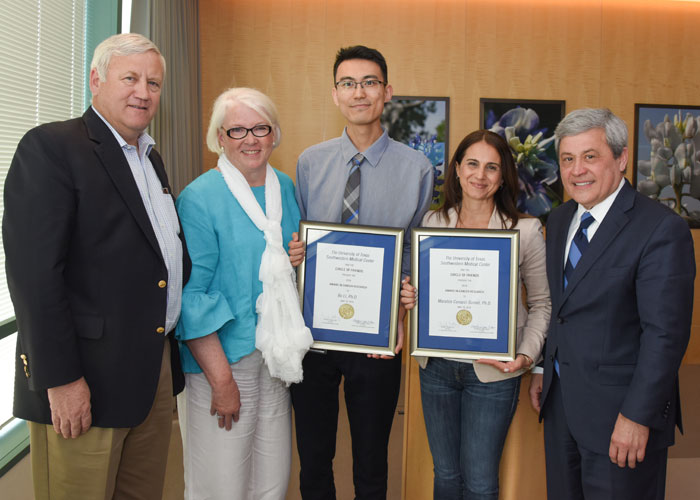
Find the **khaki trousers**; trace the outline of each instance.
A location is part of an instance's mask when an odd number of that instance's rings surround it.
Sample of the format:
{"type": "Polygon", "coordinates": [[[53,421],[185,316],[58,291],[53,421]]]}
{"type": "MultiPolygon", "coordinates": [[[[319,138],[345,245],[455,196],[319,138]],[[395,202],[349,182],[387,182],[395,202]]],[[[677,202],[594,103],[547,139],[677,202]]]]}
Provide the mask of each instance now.
{"type": "Polygon", "coordinates": [[[173,416],[173,405],[169,342],[165,338],[160,377],[153,406],[143,423],[133,428],[90,428],[88,432],[75,439],[65,439],[54,431],[53,426],[29,422],[31,458],[35,496],[36,500],[116,499],[160,500],[162,495],[173,416]]]}

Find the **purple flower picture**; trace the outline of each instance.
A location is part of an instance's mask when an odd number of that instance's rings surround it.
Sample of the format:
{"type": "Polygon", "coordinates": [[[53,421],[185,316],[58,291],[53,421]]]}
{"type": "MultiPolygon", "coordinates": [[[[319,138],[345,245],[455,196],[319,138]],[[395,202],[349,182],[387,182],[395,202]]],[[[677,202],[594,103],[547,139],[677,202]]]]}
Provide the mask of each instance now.
{"type": "Polygon", "coordinates": [[[539,218],[544,222],[551,210],[563,202],[563,189],[559,173],[557,157],[554,145],[554,131],[565,112],[565,101],[539,100],[497,99],[484,98],[480,100],[480,123],[482,128],[490,130],[504,137],[509,145],[515,161],[519,176],[520,192],[517,208],[522,212],[539,218]]]}

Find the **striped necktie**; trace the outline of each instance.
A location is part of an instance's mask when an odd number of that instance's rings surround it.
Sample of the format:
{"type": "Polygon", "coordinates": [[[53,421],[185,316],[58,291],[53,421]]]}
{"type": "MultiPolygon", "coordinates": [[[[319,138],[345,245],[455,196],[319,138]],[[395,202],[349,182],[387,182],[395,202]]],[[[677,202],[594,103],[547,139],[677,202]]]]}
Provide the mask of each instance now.
{"type": "MultiPolygon", "coordinates": [[[[581,217],[579,227],[573,238],[565,266],[564,273],[564,288],[565,290],[573,275],[574,270],[588,246],[589,242],[587,231],[589,226],[595,221],[594,217],[588,212],[584,212],[581,217]]],[[[554,368],[557,375],[560,376],[560,368],[557,356],[554,360],[554,368]]]]}
{"type": "Polygon", "coordinates": [[[345,187],[342,214],[342,222],[346,224],[359,224],[359,218],[360,184],[361,177],[360,166],[365,157],[361,153],[357,153],[352,159],[352,164],[349,176],[345,187]]]}
{"type": "Polygon", "coordinates": [[[584,212],[581,217],[580,224],[578,229],[572,241],[564,271],[564,288],[565,290],[581,257],[588,247],[589,241],[587,232],[588,228],[595,220],[593,216],[588,212],[584,212]]]}

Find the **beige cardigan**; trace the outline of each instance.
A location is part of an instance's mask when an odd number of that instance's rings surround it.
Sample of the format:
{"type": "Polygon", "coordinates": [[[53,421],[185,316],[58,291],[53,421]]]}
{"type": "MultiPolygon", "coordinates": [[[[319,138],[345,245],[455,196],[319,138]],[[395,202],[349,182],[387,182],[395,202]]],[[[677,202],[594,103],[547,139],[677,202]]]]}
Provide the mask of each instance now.
{"type": "MultiPolygon", "coordinates": [[[[527,308],[523,303],[520,289],[518,293],[518,307],[516,352],[525,354],[536,363],[540,357],[546,336],[551,313],[551,303],[546,273],[545,248],[542,226],[538,218],[520,218],[515,228],[520,231],[519,267],[521,284],[525,286],[527,294],[527,308]]],[[[473,366],[478,379],[483,382],[491,382],[519,376],[527,370],[523,369],[512,373],[504,373],[492,366],[474,362],[473,366]]],[[[422,227],[442,227],[455,228],[458,220],[458,214],[454,208],[449,211],[449,220],[447,221],[436,211],[428,211],[422,221],[422,227]]],[[[495,208],[488,223],[488,229],[505,229],[498,212],[495,208]]],[[[415,356],[421,368],[427,367],[428,357],[415,356]]]]}

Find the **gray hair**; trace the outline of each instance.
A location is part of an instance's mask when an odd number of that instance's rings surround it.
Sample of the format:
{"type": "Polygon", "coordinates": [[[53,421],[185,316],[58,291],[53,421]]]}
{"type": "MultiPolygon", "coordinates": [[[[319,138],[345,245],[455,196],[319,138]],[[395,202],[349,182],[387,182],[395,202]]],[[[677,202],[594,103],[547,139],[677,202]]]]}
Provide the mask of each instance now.
{"type": "Polygon", "coordinates": [[[216,154],[221,154],[222,149],[218,140],[218,131],[222,126],[228,112],[236,103],[243,104],[256,112],[266,120],[273,130],[273,147],[277,147],[281,140],[281,129],[279,123],[278,112],[272,100],[266,95],[255,89],[243,87],[237,88],[229,88],[219,95],[213,104],[213,108],[206,137],[206,143],[209,150],[216,154]]]}
{"type": "Polygon", "coordinates": [[[100,81],[105,81],[112,56],[125,56],[141,54],[151,51],[155,52],[159,56],[163,71],[163,75],[165,75],[166,65],[165,59],[155,44],[150,40],[142,35],[135,33],[125,33],[111,36],[100,43],[95,49],[90,68],[91,70],[95,69],[99,77],[100,81]]]}
{"type": "Polygon", "coordinates": [[[559,153],[559,143],[564,137],[577,135],[588,131],[589,130],[599,128],[605,130],[606,141],[612,152],[615,159],[619,158],[623,151],[628,146],[628,131],[625,122],[614,114],[608,108],[581,108],[573,111],[567,114],[563,120],[558,124],[554,133],[555,137],[555,148],[559,153]]]}

